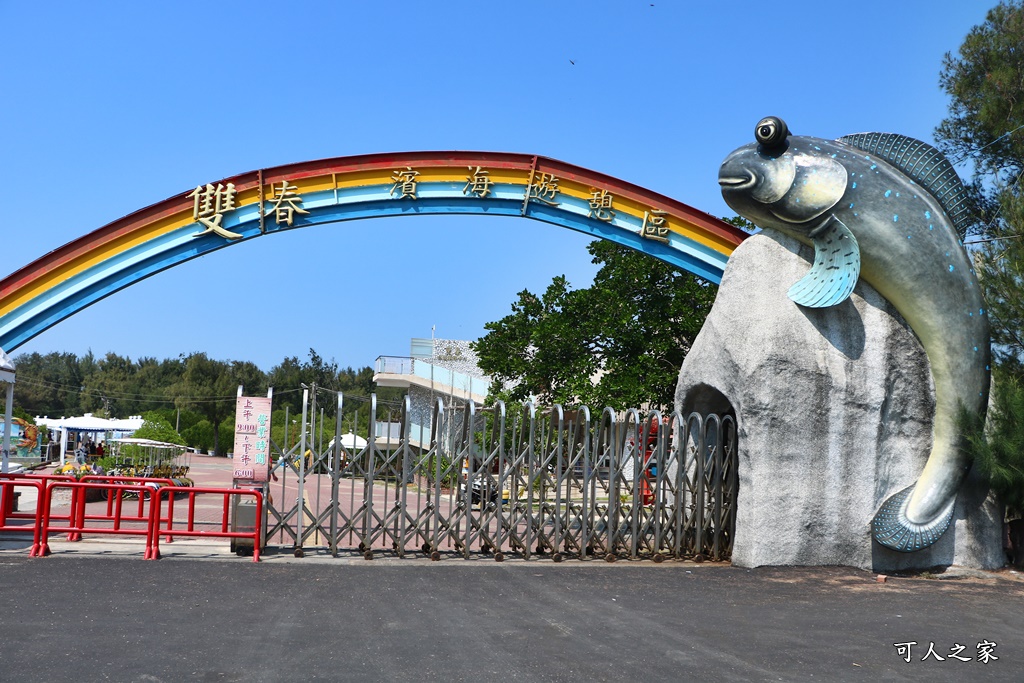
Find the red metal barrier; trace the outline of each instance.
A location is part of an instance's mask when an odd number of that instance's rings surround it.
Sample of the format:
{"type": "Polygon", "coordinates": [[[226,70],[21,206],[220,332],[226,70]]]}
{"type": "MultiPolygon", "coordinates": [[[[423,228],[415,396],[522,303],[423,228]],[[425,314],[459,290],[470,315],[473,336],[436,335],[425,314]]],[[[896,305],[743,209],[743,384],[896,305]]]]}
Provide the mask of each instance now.
{"type": "MultiPolygon", "coordinates": [[[[92,482],[122,484],[134,486],[146,486],[148,491],[161,486],[178,485],[178,481],[168,478],[144,477],[113,475],[86,475],[79,478],[69,475],[20,473],[18,474],[0,474],[0,478],[30,478],[47,482],[47,487],[52,482],[92,482]]],[[[69,528],[84,526],[86,505],[88,501],[88,491],[97,489],[81,488],[73,488],[68,515],[60,515],[50,514],[51,526],[54,520],[66,520],[69,528]]],[[[107,515],[93,515],[90,519],[112,519],[116,513],[114,508],[123,504],[124,492],[119,491],[113,496],[107,495],[107,515]]],[[[148,521],[148,516],[143,511],[143,496],[139,495],[138,514],[134,520],[121,516],[122,521],[148,521]]],[[[81,533],[73,531],[68,533],[68,541],[81,541],[81,533]]],[[[168,505],[168,515],[173,515],[173,498],[168,505]]],[[[167,535],[166,542],[173,542],[173,536],[167,535]]],[[[40,509],[42,506],[42,497],[40,497],[40,509]]]]}
{"type": "Polygon", "coordinates": [[[38,550],[40,543],[42,508],[41,503],[45,497],[46,482],[36,479],[20,479],[6,474],[0,481],[0,493],[3,499],[3,504],[0,508],[0,531],[25,532],[31,531],[33,535],[33,542],[30,552],[30,556],[38,550]],[[12,506],[8,504],[12,499],[16,487],[37,489],[37,503],[35,512],[29,513],[13,511],[12,506]],[[31,527],[24,524],[8,524],[8,519],[23,520],[32,520],[31,527]]]}
{"type": "MultiPolygon", "coordinates": [[[[157,490],[154,497],[151,532],[149,538],[149,546],[145,554],[145,559],[160,559],[159,538],[162,531],[161,524],[164,520],[161,514],[162,501],[166,496],[171,501],[176,493],[182,492],[188,494],[188,517],[185,529],[177,528],[173,529],[173,534],[177,536],[210,537],[246,539],[252,538],[253,544],[253,562],[259,562],[261,541],[263,501],[263,494],[260,490],[199,487],[167,486],[157,490]],[[197,495],[223,495],[222,517],[219,530],[199,530],[195,528],[195,502],[197,495]],[[229,531],[231,496],[252,496],[256,503],[255,517],[256,523],[253,531],[229,531]]],[[[173,520],[168,515],[166,532],[172,532],[173,520]]]]}
{"type": "Polygon", "coordinates": [[[51,532],[58,533],[68,532],[70,540],[79,540],[82,533],[99,534],[150,536],[150,531],[157,527],[153,514],[156,508],[153,502],[152,489],[146,485],[130,485],[96,482],[53,481],[46,486],[45,494],[42,498],[42,512],[39,524],[40,534],[38,546],[30,552],[30,556],[44,556],[49,555],[48,537],[51,532]],[[110,515],[85,515],[84,510],[85,491],[92,489],[107,490],[108,496],[118,500],[110,515]],[[69,516],[54,517],[51,513],[54,492],[61,489],[70,489],[72,493],[72,510],[69,516]],[[135,516],[127,516],[122,513],[123,507],[120,503],[125,491],[137,494],[140,500],[140,510],[144,513],[145,494],[149,492],[150,508],[148,513],[135,516]],[[145,522],[145,528],[123,528],[121,524],[145,522]],[[95,525],[87,527],[87,523],[97,521],[110,523],[111,527],[95,525]],[[68,519],[68,526],[55,525],[53,521],[68,519]]]}
{"type": "MultiPolygon", "coordinates": [[[[71,482],[76,481],[76,478],[70,475],[43,474],[29,473],[19,473],[15,474],[7,473],[5,474],[0,474],[0,480],[32,480],[42,482],[46,488],[53,482],[71,482]]],[[[72,520],[72,516],[77,504],[79,492],[77,490],[72,492],[72,499],[69,511],[66,515],[55,515],[54,519],[66,520],[70,525],[72,520]]],[[[37,501],[37,512],[41,513],[44,501],[44,495],[40,495],[37,501]]],[[[69,540],[80,540],[77,538],[69,538],[69,540]]]]}
{"type": "Polygon", "coordinates": [[[0,531],[33,532],[33,543],[29,556],[39,557],[51,554],[48,541],[50,533],[68,533],[68,540],[80,540],[83,533],[98,534],[147,536],[144,559],[160,559],[159,538],[162,533],[170,543],[173,535],[253,540],[253,560],[259,562],[262,530],[259,522],[252,531],[233,531],[229,529],[232,496],[251,496],[256,502],[256,520],[262,520],[263,494],[260,490],[178,486],[172,479],[158,478],[124,477],[113,475],[88,475],[79,480],[67,475],[0,474],[0,487],[5,503],[0,508],[0,531]],[[197,495],[221,495],[223,500],[219,530],[197,529],[195,517],[197,495]],[[37,490],[37,505],[34,513],[13,512],[6,507],[15,487],[31,487],[37,490]],[[86,514],[87,491],[107,492],[106,514],[86,514]],[[181,492],[188,497],[187,519],[184,528],[174,526],[174,497],[181,492]],[[71,494],[70,509],[66,515],[53,514],[54,494],[56,490],[69,490],[71,494]],[[138,505],[134,512],[124,502],[127,495],[138,496],[138,505]],[[8,519],[31,520],[33,525],[7,525],[8,519]],[[167,503],[165,515],[163,502],[166,498],[167,503]]]}
{"type": "MultiPolygon", "coordinates": [[[[144,486],[148,488],[150,493],[157,488],[169,486],[178,486],[179,482],[169,478],[137,477],[114,475],[85,475],[78,481],[85,482],[94,482],[113,483],[137,486],[144,486]]],[[[122,492],[117,492],[116,496],[107,495],[107,516],[112,515],[115,505],[121,505],[122,492]]],[[[79,503],[79,520],[84,519],[85,502],[84,495],[79,503]]],[[[168,507],[168,518],[173,517],[174,498],[170,497],[168,507]]],[[[143,496],[139,495],[138,515],[141,519],[143,512],[143,496]]],[[[167,535],[165,540],[169,543],[173,542],[173,535],[167,535]]]]}

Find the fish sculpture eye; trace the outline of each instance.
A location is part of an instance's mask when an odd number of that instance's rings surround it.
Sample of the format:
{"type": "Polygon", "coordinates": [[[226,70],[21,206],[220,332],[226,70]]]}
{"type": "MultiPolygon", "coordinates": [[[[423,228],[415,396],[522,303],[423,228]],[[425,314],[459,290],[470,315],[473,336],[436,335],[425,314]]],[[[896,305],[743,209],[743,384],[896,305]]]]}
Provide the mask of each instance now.
{"type": "Polygon", "coordinates": [[[762,145],[766,147],[778,147],[785,141],[789,134],[788,127],[782,119],[772,116],[761,119],[755,128],[755,139],[762,145]]]}

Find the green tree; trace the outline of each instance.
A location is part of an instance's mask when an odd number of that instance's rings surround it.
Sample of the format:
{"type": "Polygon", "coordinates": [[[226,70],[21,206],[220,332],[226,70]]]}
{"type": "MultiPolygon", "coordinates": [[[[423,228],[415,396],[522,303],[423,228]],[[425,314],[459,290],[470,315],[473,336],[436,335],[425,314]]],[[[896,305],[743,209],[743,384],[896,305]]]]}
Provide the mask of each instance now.
{"type": "Polygon", "coordinates": [[[956,54],[946,53],[940,77],[940,85],[950,97],[949,114],[935,130],[936,143],[952,159],[971,159],[974,166],[974,185],[981,196],[980,232],[986,233],[988,241],[977,252],[977,268],[986,295],[998,362],[1020,365],[1024,355],[1024,280],[1024,248],[1021,237],[1024,233],[1024,186],[1021,181],[1024,162],[1024,2],[1015,0],[1001,3],[990,10],[982,24],[971,29],[956,54]]]}
{"type": "MultiPolygon", "coordinates": [[[[315,384],[318,392],[317,397],[318,421],[320,408],[324,409],[325,419],[324,430],[334,430],[333,420],[337,405],[336,392],[341,391],[345,397],[343,409],[344,416],[343,423],[348,428],[355,412],[373,392],[377,392],[379,404],[400,402],[404,393],[402,389],[385,387],[375,388],[373,381],[373,369],[369,367],[339,369],[335,360],[326,361],[315,349],[309,348],[308,361],[301,361],[295,356],[287,357],[279,364],[273,367],[268,375],[268,385],[275,387],[275,412],[287,406],[290,414],[289,420],[300,418],[302,407],[302,383],[311,389],[315,384]]],[[[283,439],[283,417],[281,427],[272,431],[275,439],[283,439]]],[[[294,430],[289,426],[289,438],[294,437],[294,430]]],[[[363,407],[361,415],[366,416],[367,410],[363,407]]],[[[362,417],[357,424],[362,425],[364,421],[362,417]]],[[[367,428],[361,427],[364,433],[367,428]]]]}
{"type": "Polygon", "coordinates": [[[1000,194],[1001,217],[990,229],[991,241],[986,242],[976,251],[975,264],[984,291],[992,331],[993,349],[996,363],[1009,372],[1006,376],[1024,377],[1024,237],[1024,199],[1010,192],[1000,194]]]}
{"type": "MultiPolygon", "coordinates": [[[[220,425],[223,420],[233,412],[238,385],[228,362],[211,359],[204,353],[199,352],[189,355],[184,362],[185,368],[180,380],[173,389],[178,407],[191,409],[203,415],[211,425],[220,425]]],[[[213,429],[213,450],[218,455],[223,452],[218,429],[213,429]]]]}
{"type": "Polygon", "coordinates": [[[102,360],[96,361],[96,370],[83,380],[83,387],[87,400],[82,402],[94,407],[93,411],[104,417],[127,417],[134,406],[139,389],[136,379],[138,367],[127,357],[122,357],[109,351],[102,360]]]}
{"type": "Polygon", "coordinates": [[[155,412],[148,412],[143,415],[143,425],[133,434],[133,438],[142,438],[169,443],[184,445],[185,441],[182,437],[166,419],[160,414],[155,412]]]}
{"type": "Polygon", "coordinates": [[[1024,45],[1024,5],[1019,0],[1001,3],[989,11],[984,23],[971,29],[956,55],[946,53],[939,83],[950,97],[949,114],[935,130],[936,140],[942,150],[955,159],[971,158],[980,174],[1016,192],[1020,191],[1019,178],[1024,166],[1024,45]]]}
{"type": "Polygon", "coordinates": [[[17,371],[17,381],[15,385],[15,402],[29,413],[42,416],[57,417],[81,414],[81,395],[85,376],[82,371],[82,366],[75,354],[53,352],[44,355],[37,353],[21,354],[14,358],[17,371]]]}
{"type": "MultiPolygon", "coordinates": [[[[1021,179],[1024,168],[1024,4],[1017,0],[999,4],[988,12],[984,23],[971,29],[956,55],[946,54],[939,82],[950,97],[949,115],[939,125],[934,135],[941,149],[955,159],[970,159],[974,167],[973,186],[981,203],[977,231],[985,237],[975,252],[976,269],[985,295],[993,339],[995,384],[987,427],[965,415],[962,422],[975,465],[1007,507],[1010,518],[1024,516],[1024,398],[1024,236],[1024,186],[1021,179]]],[[[1024,522],[1017,520],[1010,525],[1017,563],[1024,559],[1024,522]]]]}
{"type": "Polygon", "coordinates": [[[1005,506],[1007,518],[1013,520],[1009,526],[1014,565],[1024,566],[1024,480],[1024,383],[1011,373],[1001,377],[1001,371],[997,376],[997,382],[986,425],[975,415],[965,411],[960,416],[960,423],[967,436],[966,450],[972,455],[976,468],[1005,506]]]}
{"type": "Polygon", "coordinates": [[[646,404],[664,409],[672,405],[679,368],[712,305],[717,288],[691,274],[636,251],[607,241],[596,241],[587,246],[595,264],[602,264],[590,288],[572,290],[563,275],[555,278],[541,297],[524,290],[512,307],[512,314],[485,326],[489,333],[473,344],[482,369],[492,376],[491,398],[518,401],[533,397],[538,401],[622,408],[646,404]]]}

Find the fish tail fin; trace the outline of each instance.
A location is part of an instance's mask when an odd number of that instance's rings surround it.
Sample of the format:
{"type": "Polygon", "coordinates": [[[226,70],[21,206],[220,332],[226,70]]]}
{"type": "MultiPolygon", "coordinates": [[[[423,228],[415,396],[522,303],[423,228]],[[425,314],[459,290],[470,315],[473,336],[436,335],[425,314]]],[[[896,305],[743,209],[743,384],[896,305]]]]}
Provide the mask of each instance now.
{"type": "Polygon", "coordinates": [[[872,521],[873,537],[882,545],[900,552],[912,552],[920,550],[933,544],[939,539],[949,526],[953,515],[955,499],[951,500],[947,506],[933,519],[923,523],[912,522],[906,514],[910,496],[917,484],[908,487],[893,495],[884,502],[872,521]]]}

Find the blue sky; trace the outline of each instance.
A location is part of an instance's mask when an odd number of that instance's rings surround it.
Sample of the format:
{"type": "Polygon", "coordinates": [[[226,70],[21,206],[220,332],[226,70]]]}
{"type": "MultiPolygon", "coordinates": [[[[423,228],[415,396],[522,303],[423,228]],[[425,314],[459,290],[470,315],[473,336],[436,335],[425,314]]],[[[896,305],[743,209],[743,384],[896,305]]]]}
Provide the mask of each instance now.
{"type": "MultiPolygon", "coordinates": [[[[374,152],[426,150],[511,151],[549,156],[648,187],[717,216],[731,215],[717,188],[717,167],[729,151],[748,142],[759,117],[781,115],[794,133],[829,138],[866,130],[902,133],[929,141],[948,104],[937,83],[942,61],[996,2],[913,0],[879,2],[602,2],[321,2],[25,3],[0,0],[3,105],[0,109],[0,185],[4,190],[0,275],[8,274],[36,258],[117,218],[201,184],[251,170],[299,161],[374,152]]],[[[565,274],[574,287],[588,286],[593,275],[584,235],[521,218],[417,217],[353,221],[268,236],[191,261],[119,292],[45,332],[12,353],[61,351],[163,358],[199,350],[219,359],[251,360],[267,370],[287,355],[305,356],[310,347],[345,366],[371,365],[378,355],[408,355],[409,337],[478,338],[485,323],[505,316],[520,289],[543,290],[554,275],[565,274]],[[255,273],[267,283],[267,327],[257,343],[236,341],[228,287],[237,278],[255,273]]]]}

